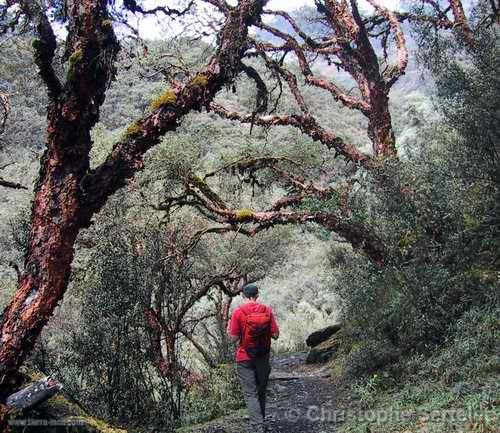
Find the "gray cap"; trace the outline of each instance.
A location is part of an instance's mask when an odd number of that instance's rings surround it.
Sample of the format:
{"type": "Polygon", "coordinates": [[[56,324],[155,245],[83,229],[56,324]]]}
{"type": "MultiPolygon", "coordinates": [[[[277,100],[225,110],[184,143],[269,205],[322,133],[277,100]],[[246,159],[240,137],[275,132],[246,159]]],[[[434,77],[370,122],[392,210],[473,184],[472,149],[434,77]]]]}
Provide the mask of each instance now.
{"type": "Polygon", "coordinates": [[[242,292],[245,297],[248,298],[255,298],[258,294],[259,291],[257,285],[254,283],[248,283],[250,284],[247,284],[242,288],[242,292]]]}

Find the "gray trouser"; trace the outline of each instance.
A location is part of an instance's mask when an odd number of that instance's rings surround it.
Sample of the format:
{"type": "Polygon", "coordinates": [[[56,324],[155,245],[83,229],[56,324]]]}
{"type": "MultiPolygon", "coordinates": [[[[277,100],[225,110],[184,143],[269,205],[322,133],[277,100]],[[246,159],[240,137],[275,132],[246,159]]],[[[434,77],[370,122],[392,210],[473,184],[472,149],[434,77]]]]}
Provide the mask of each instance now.
{"type": "Polygon", "coordinates": [[[265,415],[266,397],[266,392],[269,376],[271,369],[268,355],[263,357],[257,358],[247,361],[237,362],[237,372],[249,414],[251,426],[258,428],[263,427],[265,415]]]}

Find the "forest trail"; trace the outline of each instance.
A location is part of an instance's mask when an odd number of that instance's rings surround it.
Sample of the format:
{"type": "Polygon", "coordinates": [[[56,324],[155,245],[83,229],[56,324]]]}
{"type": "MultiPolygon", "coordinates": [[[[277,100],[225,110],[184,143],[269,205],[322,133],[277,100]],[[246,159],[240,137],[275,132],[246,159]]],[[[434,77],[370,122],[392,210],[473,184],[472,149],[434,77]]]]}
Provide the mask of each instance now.
{"type": "MultiPolygon", "coordinates": [[[[329,377],[329,369],[321,366],[305,364],[306,352],[274,357],[272,361],[272,370],[268,392],[268,401],[267,408],[270,432],[275,433],[333,433],[335,429],[335,391],[329,377]]],[[[191,430],[194,433],[253,433],[245,416],[246,410],[212,422],[200,428],[191,430]]]]}

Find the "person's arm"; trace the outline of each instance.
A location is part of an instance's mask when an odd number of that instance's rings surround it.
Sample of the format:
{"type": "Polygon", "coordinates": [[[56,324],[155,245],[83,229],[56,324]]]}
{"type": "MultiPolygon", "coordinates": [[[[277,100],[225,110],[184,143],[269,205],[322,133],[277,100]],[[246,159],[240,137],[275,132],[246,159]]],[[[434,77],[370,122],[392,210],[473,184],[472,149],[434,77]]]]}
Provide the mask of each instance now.
{"type": "Polygon", "coordinates": [[[227,330],[227,334],[232,342],[237,342],[240,338],[241,331],[239,322],[238,317],[238,311],[236,310],[232,315],[230,320],[228,322],[227,330]]]}
{"type": "Polygon", "coordinates": [[[277,340],[279,337],[279,328],[277,323],[273,312],[271,308],[270,310],[271,320],[271,338],[275,340],[277,340]]]}

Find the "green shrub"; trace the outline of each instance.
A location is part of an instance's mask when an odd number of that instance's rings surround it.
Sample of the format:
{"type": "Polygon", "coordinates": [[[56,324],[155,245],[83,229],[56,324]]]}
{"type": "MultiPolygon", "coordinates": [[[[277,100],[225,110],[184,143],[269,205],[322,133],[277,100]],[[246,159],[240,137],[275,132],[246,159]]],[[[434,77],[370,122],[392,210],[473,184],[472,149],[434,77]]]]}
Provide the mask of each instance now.
{"type": "Polygon", "coordinates": [[[188,395],[185,402],[183,423],[187,425],[202,423],[227,414],[230,412],[243,407],[244,402],[236,372],[236,368],[235,364],[221,364],[216,368],[209,370],[208,375],[204,380],[203,386],[188,395]]]}

